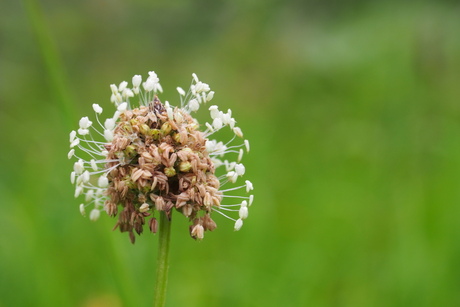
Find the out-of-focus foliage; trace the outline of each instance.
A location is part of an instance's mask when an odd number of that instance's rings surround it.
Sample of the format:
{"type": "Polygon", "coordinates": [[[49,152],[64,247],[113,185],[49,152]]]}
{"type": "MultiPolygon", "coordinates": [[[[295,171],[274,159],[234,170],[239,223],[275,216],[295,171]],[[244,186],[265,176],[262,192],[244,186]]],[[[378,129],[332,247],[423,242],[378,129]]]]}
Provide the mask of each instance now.
{"type": "Polygon", "coordinates": [[[0,5],[0,234],[0,306],[149,306],[152,300],[157,244],[156,236],[143,234],[132,247],[126,235],[110,231],[115,221],[104,215],[96,224],[80,216],[69,177],[72,164],[67,159],[69,130],[77,128],[77,119],[91,113],[92,102],[109,109],[110,85],[154,69],[159,75],[165,91],[162,100],[176,101],[175,86],[187,87],[194,71],[216,91],[215,99],[224,110],[230,107],[251,143],[251,153],[244,158],[248,176],[255,186],[255,201],[243,230],[234,234],[231,221],[217,217],[218,229],[199,243],[186,236],[188,224],[183,216],[174,215],[171,248],[171,262],[167,305],[176,306],[460,306],[460,97],[460,8],[455,1],[408,3],[375,1],[335,2],[305,1],[39,1],[22,2],[6,1],[0,5]]]}

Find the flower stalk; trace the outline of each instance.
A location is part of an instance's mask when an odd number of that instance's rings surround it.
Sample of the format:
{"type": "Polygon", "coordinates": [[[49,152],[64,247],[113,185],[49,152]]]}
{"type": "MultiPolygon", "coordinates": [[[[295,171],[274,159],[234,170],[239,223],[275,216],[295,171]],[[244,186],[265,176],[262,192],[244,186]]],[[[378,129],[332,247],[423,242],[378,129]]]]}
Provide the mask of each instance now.
{"type": "Polygon", "coordinates": [[[171,220],[164,211],[160,213],[159,238],[159,243],[157,265],[156,280],[154,294],[154,307],[163,307],[165,304],[167,284],[169,264],[169,250],[170,240],[171,220]]]}

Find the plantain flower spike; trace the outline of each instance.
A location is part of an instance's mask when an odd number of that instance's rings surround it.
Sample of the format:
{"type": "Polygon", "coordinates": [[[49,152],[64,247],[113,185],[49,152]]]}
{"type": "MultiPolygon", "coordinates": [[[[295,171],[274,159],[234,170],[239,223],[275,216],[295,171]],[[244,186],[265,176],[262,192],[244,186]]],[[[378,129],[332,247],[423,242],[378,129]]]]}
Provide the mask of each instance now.
{"type": "Polygon", "coordinates": [[[153,233],[157,233],[159,211],[164,211],[170,219],[173,210],[183,214],[190,222],[189,232],[192,238],[201,240],[207,230],[213,231],[217,226],[211,217],[214,212],[234,221],[234,230],[239,230],[248,216],[248,209],[252,204],[254,197],[251,193],[253,185],[249,180],[239,183],[247,170],[241,162],[244,153],[249,151],[249,142],[243,138],[243,132],[229,110],[225,113],[215,105],[207,107],[211,119],[202,126],[192,115],[213,99],[214,93],[207,84],[199,80],[196,74],[192,74],[192,82],[188,90],[177,87],[180,104],[173,106],[168,102],[162,103],[157,95],[163,91],[156,73],[151,70],[144,82],[141,75],[135,75],[132,79],[132,87],[125,81],[110,85],[112,102],[116,108],[109,118],[102,119],[103,108],[93,103],[94,118],[81,117],[78,130],[70,132],[70,150],[67,158],[76,160],[71,173],[71,182],[75,187],[75,196],[85,199],[78,208],[83,216],[88,211],[90,220],[98,220],[102,211],[118,219],[114,228],[129,234],[131,242],[135,243],[135,233],[142,234],[145,225],[153,233]],[[232,137],[225,142],[210,139],[228,126],[232,137]]]}

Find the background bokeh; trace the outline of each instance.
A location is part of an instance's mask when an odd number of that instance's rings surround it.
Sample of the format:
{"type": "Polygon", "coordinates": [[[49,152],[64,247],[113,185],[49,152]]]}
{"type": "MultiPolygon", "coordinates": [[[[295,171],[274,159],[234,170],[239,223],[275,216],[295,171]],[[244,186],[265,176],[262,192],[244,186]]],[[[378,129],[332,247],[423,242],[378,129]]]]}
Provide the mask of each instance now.
{"type": "Polygon", "coordinates": [[[163,100],[176,101],[175,86],[188,86],[193,71],[216,91],[215,102],[225,110],[230,107],[251,144],[251,153],[244,158],[248,177],[255,185],[255,199],[249,218],[240,232],[233,232],[233,222],[217,217],[218,229],[199,243],[189,238],[186,218],[174,216],[167,306],[460,306],[460,34],[460,7],[457,1],[398,2],[394,1],[277,1],[273,0],[233,1],[129,1],[90,0],[80,1],[2,1],[0,13],[0,306],[150,306],[157,253],[157,237],[146,233],[132,246],[126,234],[110,231],[115,221],[105,215],[95,224],[80,215],[69,177],[73,162],[67,160],[69,131],[78,127],[78,118],[92,114],[92,102],[111,109],[109,84],[131,79],[131,75],[157,71],[164,89],[163,100]]]}

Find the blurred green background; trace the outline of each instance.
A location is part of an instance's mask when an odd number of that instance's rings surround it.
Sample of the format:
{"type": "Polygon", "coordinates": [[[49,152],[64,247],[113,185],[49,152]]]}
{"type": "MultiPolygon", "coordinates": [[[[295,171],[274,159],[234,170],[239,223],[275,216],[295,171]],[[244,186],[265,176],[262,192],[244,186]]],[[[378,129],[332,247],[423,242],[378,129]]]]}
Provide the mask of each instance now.
{"type": "Polygon", "coordinates": [[[153,283],[157,251],[157,237],[144,233],[133,247],[126,234],[110,231],[115,221],[105,215],[95,224],[80,215],[69,177],[73,162],[67,160],[69,131],[78,127],[78,118],[92,114],[92,103],[111,109],[109,85],[155,69],[166,92],[160,98],[174,102],[177,97],[175,86],[189,86],[192,71],[216,91],[214,102],[224,109],[230,108],[251,143],[251,153],[244,158],[248,177],[255,185],[255,199],[249,218],[240,232],[233,232],[233,222],[217,216],[218,229],[199,243],[189,238],[186,218],[174,215],[167,306],[460,306],[460,98],[460,7],[457,1],[398,2],[394,1],[277,1],[273,0],[233,1],[55,1],[3,1],[0,5],[0,306],[149,306],[153,299],[153,283]]]}

